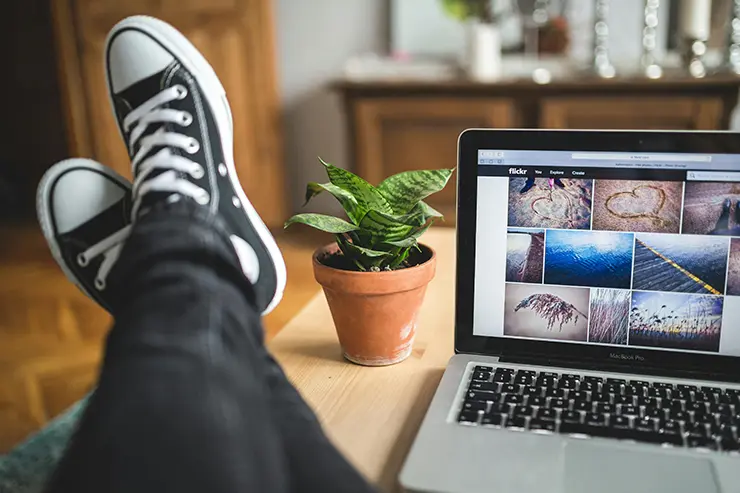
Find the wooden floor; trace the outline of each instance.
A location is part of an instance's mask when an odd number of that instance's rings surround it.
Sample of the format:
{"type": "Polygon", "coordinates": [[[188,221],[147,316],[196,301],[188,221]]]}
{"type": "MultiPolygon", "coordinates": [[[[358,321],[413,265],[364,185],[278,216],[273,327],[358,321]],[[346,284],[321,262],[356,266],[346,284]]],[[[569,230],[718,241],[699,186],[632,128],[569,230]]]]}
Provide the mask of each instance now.
{"type": "MultiPolygon", "coordinates": [[[[35,227],[0,227],[0,300],[0,455],[85,394],[95,382],[103,340],[110,324],[110,317],[69,283],[49,254],[42,236],[35,227]]],[[[288,282],[283,301],[264,321],[267,338],[273,337],[320,289],[314,280],[311,265],[311,254],[316,247],[332,240],[328,236],[306,229],[297,228],[292,231],[275,233],[286,261],[288,272],[288,282]]]]}

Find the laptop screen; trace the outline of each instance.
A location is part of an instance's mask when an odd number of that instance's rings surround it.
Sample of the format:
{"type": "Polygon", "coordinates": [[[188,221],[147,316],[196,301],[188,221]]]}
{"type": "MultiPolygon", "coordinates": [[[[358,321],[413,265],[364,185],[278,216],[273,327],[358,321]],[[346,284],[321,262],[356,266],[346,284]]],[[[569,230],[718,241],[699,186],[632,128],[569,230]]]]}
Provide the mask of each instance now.
{"type": "Polygon", "coordinates": [[[724,154],[693,154],[478,150],[478,179],[473,334],[479,336],[531,339],[611,346],[619,346],[740,356],[740,187],[739,156],[724,154]],[[506,248],[496,247],[505,241],[506,248]]]}

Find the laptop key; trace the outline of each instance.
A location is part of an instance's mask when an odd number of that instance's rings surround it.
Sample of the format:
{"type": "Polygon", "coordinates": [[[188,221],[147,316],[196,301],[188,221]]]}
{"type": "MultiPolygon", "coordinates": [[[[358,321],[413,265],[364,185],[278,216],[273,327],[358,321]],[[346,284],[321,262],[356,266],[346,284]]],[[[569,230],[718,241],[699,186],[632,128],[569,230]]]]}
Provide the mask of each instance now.
{"type": "Polygon", "coordinates": [[[565,379],[563,376],[558,382],[558,387],[562,389],[576,389],[578,385],[578,381],[574,379],[565,379]]]}
{"type": "Polygon", "coordinates": [[[468,391],[465,397],[466,401],[481,401],[485,402],[489,401],[492,402],[496,402],[500,400],[500,394],[492,392],[486,391],[468,391]]]}
{"type": "Polygon", "coordinates": [[[506,394],[504,397],[504,403],[511,404],[522,404],[524,399],[522,395],[514,394],[506,394]]]}
{"type": "Polygon", "coordinates": [[[635,401],[635,397],[633,396],[621,395],[616,395],[613,401],[614,405],[615,404],[634,405],[635,401]]]}
{"type": "Polygon", "coordinates": [[[477,423],[480,416],[480,413],[477,411],[464,410],[460,412],[458,418],[458,422],[467,423],[477,423]]]}
{"type": "Polygon", "coordinates": [[[561,409],[566,409],[570,406],[567,400],[563,398],[550,398],[549,402],[549,406],[552,408],[561,409]]]}
{"type": "Polygon", "coordinates": [[[618,410],[618,414],[624,416],[639,416],[639,410],[636,406],[632,405],[621,405],[618,410]]]}
{"type": "Polygon", "coordinates": [[[513,375],[512,375],[508,373],[496,373],[493,377],[493,382],[497,382],[505,384],[511,383],[513,379],[513,375]]]}
{"type": "Polygon", "coordinates": [[[492,374],[489,372],[479,371],[481,372],[474,372],[472,378],[472,380],[477,381],[490,382],[491,380],[492,374]]]}
{"type": "Polygon", "coordinates": [[[545,420],[554,421],[557,416],[557,411],[554,409],[545,408],[541,408],[537,410],[535,417],[541,420],[545,420]]]}
{"type": "Polygon", "coordinates": [[[573,403],[572,409],[575,411],[581,411],[590,412],[594,409],[593,408],[594,403],[586,401],[577,401],[573,403]]]}
{"type": "Polygon", "coordinates": [[[481,402],[477,401],[475,402],[465,401],[462,406],[463,411],[472,411],[476,412],[481,411],[486,411],[489,405],[485,402],[481,402]]]}
{"type": "Polygon", "coordinates": [[[584,417],[584,424],[591,426],[606,426],[606,416],[600,413],[595,413],[586,413],[584,417]]]}
{"type": "Polygon", "coordinates": [[[571,411],[565,410],[560,413],[560,419],[562,422],[577,423],[581,423],[582,416],[580,412],[576,411],[571,411]]]}
{"type": "Polygon", "coordinates": [[[581,391],[598,391],[599,387],[599,384],[595,382],[587,381],[584,380],[580,382],[579,389],[581,391]]]}
{"type": "Polygon", "coordinates": [[[514,407],[511,413],[511,416],[516,417],[531,417],[534,412],[534,408],[529,406],[524,405],[520,405],[514,407]]]}
{"type": "Polygon", "coordinates": [[[472,381],[469,386],[469,390],[479,391],[494,392],[498,392],[498,385],[495,383],[482,382],[476,381],[472,381]]]}
{"type": "Polygon", "coordinates": [[[515,418],[511,418],[507,419],[505,427],[521,428],[525,428],[526,426],[526,422],[527,418],[523,417],[513,417],[515,418]]]}
{"type": "Polygon", "coordinates": [[[502,393],[512,394],[516,394],[520,393],[523,388],[521,385],[515,384],[502,384],[500,391],[502,393]]]}
{"type": "Polygon", "coordinates": [[[636,418],[633,423],[633,427],[637,430],[641,432],[651,432],[656,431],[656,424],[654,419],[648,418],[636,418]]]}
{"type": "Polygon", "coordinates": [[[487,366],[483,366],[479,365],[477,366],[476,366],[474,371],[483,372],[491,372],[493,371],[493,367],[487,366]]]}
{"type": "Polygon", "coordinates": [[[537,396],[529,395],[527,398],[527,404],[531,406],[545,406],[547,403],[547,398],[541,396],[537,396]]]}
{"type": "Polygon", "coordinates": [[[624,416],[611,415],[609,419],[609,425],[615,428],[631,428],[631,423],[629,417],[624,416]]]}
{"type": "Polygon", "coordinates": [[[555,421],[549,420],[551,421],[546,421],[535,418],[530,420],[529,427],[530,430],[538,430],[554,432],[556,431],[556,425],[555,421]]]}
{"type": "Polygon", "coordinates": [[[547,397],[558,398],[564,398],[566,394],[565,390],[564,389],[556,388],[548,388],[545,392],[545,396],[547,397]]]}
{"type": "Polygon", "coordinates": [[[600,383],[604,381],[604,379],[603,377],[593,376],[584,376],[582,380],[596,383],[600,383]]]}
{"type": "Polygon", "coordinates": [[[517,374],[514,380],[514,383],[518,384],[529,385],[533,384],[535,380],[534,381],[534,376],[528,375],[523,375],[517,374]]]}
{"type": "Polygon", "coordinates": [[[531,370],[525,370],[521,369],[516,372],[517,377],[518,376],[523,375],[533,376],[533,377],[537,375],[537,371],[531,370]]]}
{"type": "Polygon", "coordinates": [[[541,377],[548,378],[552,378],[556,379],[559,378],[559,374],[554,372],[544,371],[542,372],[540,372],[539,375],[541,377]]]}
{"type": "Polygon", "coordinates": [[[484,414],[481,420],[481,425],[494,426],[502,426],[504,418],[502,414],[496,414],[498,413],[490,414],[484,414]]]}
{"type": "Polygon", "coordinates": [[[523,387],[521,394],[526,395],[538,396],[542,394],[542,392],[541,388],[536,386],[530,385],[523,387]]]}
{"type": "Polygon", "coordinates": [[[713,414],[727,415],[728,416],[732,414],[732,410],[729,404],[709,404],[709,412],[713,414]]]}
{"type": "Polygon", "coordinates": [[[602,402],[597,402],[595,405],[594,411],[598,413],[612,413],[616,412],[616,406],[613,405],[608,403],[602,402]]]}
{"type": "Polygon", "coordinates": [[[607,378],[606,382],[607,384],[626,385],[627,383],[628,382],[624,379],[616,378],[607,378]]]}

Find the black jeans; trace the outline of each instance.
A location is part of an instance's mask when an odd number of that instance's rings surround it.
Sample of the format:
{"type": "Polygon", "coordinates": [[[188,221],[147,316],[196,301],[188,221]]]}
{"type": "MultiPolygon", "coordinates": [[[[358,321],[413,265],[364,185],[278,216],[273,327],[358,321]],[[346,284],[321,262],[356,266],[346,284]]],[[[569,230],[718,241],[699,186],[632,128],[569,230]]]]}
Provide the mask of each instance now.
{"type": "Polygon", "coordinates": [[[116,322],[109,335],[98,386],[65,455],[51,479],[46,491],[57,493],[141,493],[344,492],[369,492],[374,491],[327,440],[316,418],[264,347],[260,317],[255,308],[253,288],[243,275],[222,223],[204,208],[185,200],[157,207],[137,222],[109,280],[116,322]]]}

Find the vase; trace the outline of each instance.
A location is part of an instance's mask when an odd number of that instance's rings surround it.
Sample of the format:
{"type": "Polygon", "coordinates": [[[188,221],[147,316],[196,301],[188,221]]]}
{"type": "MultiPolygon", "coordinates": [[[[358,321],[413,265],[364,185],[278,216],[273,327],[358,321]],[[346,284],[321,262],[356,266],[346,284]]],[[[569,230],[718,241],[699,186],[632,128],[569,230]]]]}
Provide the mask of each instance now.
{"type": "Polygon", "coordinates": [[[495,24],[473,22],[468,25],[468,38],[465,64],[468,75],[473,81],[490,82],[501,79],[502,73],[501,29],[495,24]]]}

